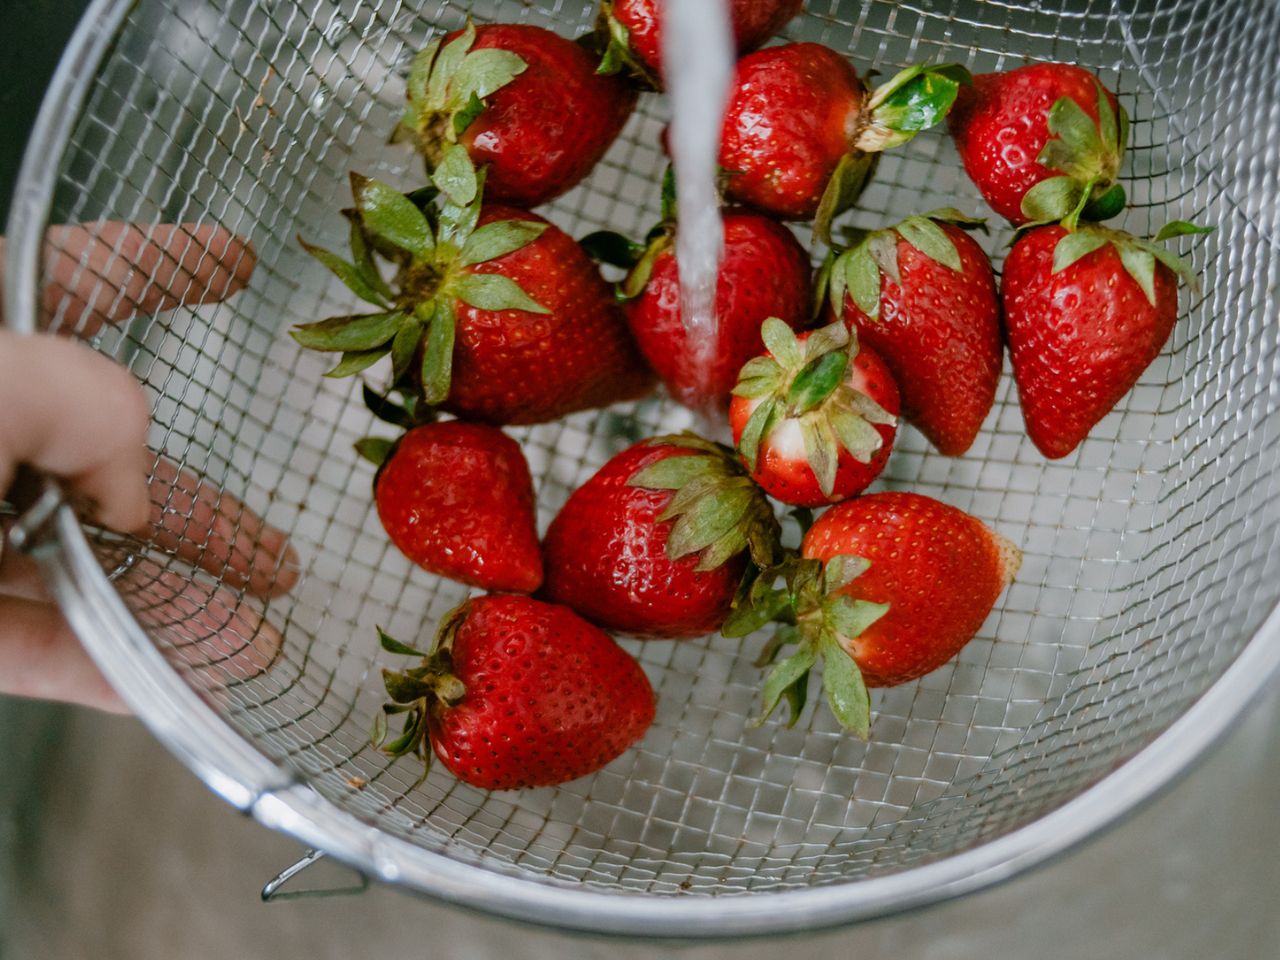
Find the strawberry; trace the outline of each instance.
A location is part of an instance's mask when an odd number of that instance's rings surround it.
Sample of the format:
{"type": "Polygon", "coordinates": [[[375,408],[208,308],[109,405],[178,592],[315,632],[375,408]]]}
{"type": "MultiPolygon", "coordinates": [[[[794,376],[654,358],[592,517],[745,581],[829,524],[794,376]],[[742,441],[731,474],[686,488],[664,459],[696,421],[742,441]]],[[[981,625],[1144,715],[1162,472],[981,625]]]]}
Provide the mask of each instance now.
{"type": "MultiPolygon", "coordinates": [[[[659,0],[602,0],[599,30],[606,43],[600,69],[602,73],[615,74],[626,67],[650,87],[661,90],[662,48],[659,0]]],[[[730,0],[729,11],[734,38],[739,54],[754,50],[770,38],[801,11],[804,0],[730,0]]]]}
{"type": "Polygon", "coordinates": [[[863,346],[841,321],[798,336],[777,319],[766,320],[761,333],[770,352],[745,364],[730,407],[730,424],[740,457],[754,479],[769,495],[785,503],[807,507],[820,506],[846,499],[864,490],[885,467],[895,438],[900,396],[884,361],[863,346]]]}
{"type": "Polygon", "coordinates": [[[792,725],[804,704],[808,673],[820,657],[824,660],[823,685],[830,705],[841,725],[865,738],[869,735],[870,709],[867,688],[897,685],[917,679],[949,661],[974,636],[1017,571],[1022,556],[1018,548],[963,511],[916,493],[886,492],[850,499],[826,511],[805,534],[799,557],[777,569],[787,578],[784,588],[772,589],[772,575],[761,576],[724,628],[725,636],[744,636],[777,616],[786,623],[766,648],[761,664],[772,662],[784,644],[796,642],[798,650],[776,665],[765,682],[763,720],[785,695],[790,702],[792,725]]]}
{"type": "Polygon", "coordinates": [[[654,716],[655,700],[651,686],[637,662],[607,635],[566,608],[521,596],[495,595],[467,600],[444,620],[430,654],[408,647],[378,630],[382,645],[387,652],[423,658],[420,666],[401,671],[382,671],[390,702],[378,716],[373,740],[392,756],[416,755],[429,765],[428,743],[441,762],[458,778],[478,788],[492,790],[556,785],[590,774],[610,762],[644,735],[654,716]],[[387,715],[406,714],[402,735],[385,745],[387,715]]]}
{"type": "Polygon", "coordinates": [[[1125,193],[1116,180],[1128,136],[1128,117],[1114,95],[1090,72],[1077,66],[1057,63],[1026,65],[1007,72],[974,76],[972,85],[962,91],[949,118],[949,125],[967,173],[994,210],[1016,225],[1068,219],[1071,227],[1082,214],[1088,220],[1104,220],[1119,213],[1125,206],[1125,193]]]}
{"type": "Polygon", "coordinates": [[[724,211],[724,248],[717,281],[717,333],[714,350],[709,360],[692,352],[681,314],[679,274],[675,250],[675,223],[673,219],[651,232],[648,246],[620,245],[615,234],[595,234],[583,239],[583,245],[596,253],[607,242],[631,253],[632,268],[620,288],[628,324],[643,355],[676,399],[699,411],[725,405],[743,364],[762,350],[760,327],[767,317],[777,317],[796,330],[808,324],[812,297],[809,257],[787,227],[765,216],[744,210],[724,211]]]}
{"type": "Polygon", "coordinates": [[[458,421],[418,424],[395,442],[371,438],[359,442],[356,450],[379,467],[374,483],[374,495],[379,517],[390,539],[405,556],[428,571],[485,589],[529,593],[542,583],[542,559],[537,535],[532,477],[519,445],[495,427],[458,421]]]}
{"type": "Polygon", "coordinates": [[[779,525],[765,496],[744,474],[729,450],[690,434],[646,440],[618,453],[570,497],[548,530],[543,544],[547,575],[543,591],[547,599],[568,605],[602,627],[635,635],[674,638],[701,636],[721,627],[746,570],[771,564],[778,550],[779,525]]]}
{"type": "Polygon", "coordinates": [[[1022,232],[1007,257],[1002,278],[1002,293],[1013,371],[1029,436],[1045,456],[1055,459],[1069,455],[1136,382],[1167,341],[1177,316],[1179,277],[1194,286],[1195,277],[1187,263],[1156,243],[1181,234],[1209,232],[1189,223],[1174,221],[1161,230],[1152,243],[1097,225],[1083,225],[1073,233],[1055,224],[1022,232]]]}
{"type": "Polygon", "coordinates": [[[435,174],[433,188],[408,197],[378,181],[351,175],[356,207],[350,214],[353,263],[303,241],[303,246],[340,277],[354,293],[374,305],[377,312],[294,327],[291,335],[306,348],[343,352],[343,359],[327,376],[350,376],[391,355],[394,384],[413,384],[422,402],[467,418],[495,424],[524,424],[551,421],[572,412],[637,397],[649,389],[653,379],[640,357],[611,292],[592,261],[569,236],[537,215],[510,207],[482,204],[483,171],[477,175],[464,150],[455,144],[435,174]],[[391,284],[383,278],[373,258],[376,251],[397,270],[391,284]],[[422,205],[434,190],[440,194],[431,205],[422,205]]]}
{"type": "Polygon", "coordinates": [[[846,59],[827,47],[811,43],[795,43],[760,50],[739,60],[724,121],[719,162],[725,173],[725,195],[787,219],[815,219],[815,229],[820,239],[829,239],[831,219],[853,204],[872,171],[879,152],[910,140],[920,130],[933,126],[945,116],[969,74],[959,65],[914,66],[902,71],[872,93],[846,59]]]}
{"type": "Polygon", "coordinates": [[[902,412],[944,455],[957,456],[969,449],[993,404],[1001,370],[1003,349],[995,278],[985,252],[961,229],[983,224],[949,208],[911,217],[890,228],[863,234],[849,250],[838,254],[819,278],[820,291],[828,292],[833,313],[855,326],[861,343],[882,355],[902,393],[902,412]]]}
{"type": "Polygon", "coordinates": [[[412,141],[423,156],[430,174],[442,163],[451,144],[462,144],[476,165],[486,167],[489,199],[527,207],[542,204],[568,191],[587,176],[620,133],[635,106],[636,94],[622,78],[597,75],[595,61],[586,48],[537,26],[508,24],[470,25],[430,44],[413,61],[407,84],[408,106],[395,139],[412,141]]]}

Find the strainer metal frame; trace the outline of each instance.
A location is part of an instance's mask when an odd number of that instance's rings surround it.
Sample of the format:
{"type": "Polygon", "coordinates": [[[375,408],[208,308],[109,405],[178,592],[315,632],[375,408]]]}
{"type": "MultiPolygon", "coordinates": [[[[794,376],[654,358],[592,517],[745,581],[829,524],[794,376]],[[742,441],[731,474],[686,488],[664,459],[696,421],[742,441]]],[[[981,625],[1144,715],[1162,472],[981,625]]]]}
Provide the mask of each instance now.
{"type": "MultiPolygon", "coordinates": [[[[260,822],[318,848],[367,875],[453,903],[512,918],[597,933],[670,938],[746,936],[809,930],[883,916],[974,892],[1053,859],[1120,820],[1173,783],[1227,731],[1280,670],[1280,607],[1273,608],[1231,665],[1185,713],[1132,758],[1061,807],[998,838],[937,861],[850,883],[767,894],[770,910],[761,910],[761,894],[713,898],[608,895],[559,881],[533,883],[434,853],[361,822],[300,782],[295,774],[264,756],[217,714],[163,657],[107,578],[71,508],[47,497],[18,521],[19,539],[39,562],[70,624],[105,675],[148,728],[215,793],[260,822]]],[[[7,277],[3,306],[11,326],[21,333],[34,333],[38,288],[38,250],[51,206],[56,167],[47,161],[67,139],[95,75],[130,8],[132,0],[94,0],[73,35],[47,93],[24,158],[8,226],[7,277]]]]}

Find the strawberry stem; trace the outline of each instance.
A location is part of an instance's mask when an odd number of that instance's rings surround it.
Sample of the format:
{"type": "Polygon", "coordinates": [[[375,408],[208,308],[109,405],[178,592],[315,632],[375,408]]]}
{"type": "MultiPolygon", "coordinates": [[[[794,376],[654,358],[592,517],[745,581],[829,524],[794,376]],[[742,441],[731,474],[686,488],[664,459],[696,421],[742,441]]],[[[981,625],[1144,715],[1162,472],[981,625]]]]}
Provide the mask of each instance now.
{"type": "Polygon", "coordinates": [[[956,100],[961,86],[973,83],[969,71],[960,63],[920,64],[907,67],[872,92],[864,107],[869,119],[853,144],[854,148],[867,152],[880,152],[907,142],[919,132],[935,125],[945,118],[956,100]]]}
{"type": "Polygon", "coordinates": [[[1092,197],[1085,206],[1081,215],[1084,219],[1097,222],[1113,218],[1124,210],[1127,200],[1126,193],[1122,185],[1116,183],[1100,195],[1092,197]]]}
{"type": "Polygon", "coordinates": [[[629,269],[635,266],[645,254],[646,245],[637,243],[614,231],[596,231],[581,238],[579,244],[590,257],[598,262],[625,269],[629,269]]]}
{"type": "Polygon", "coordinates": [[[1037,163],[1060,174],[1041,181],[1030,188],[1020,204],[1023,215],[1035,225],[1059,222],[1068,230],[1074,231],[1080,219],[1095,221],[1108,219],[1123,211],[1126,200],[1124,189],[1117,181],[1128,134],[1128,120],[1123,107],[1113,108],[1107,90],[1096,79],[1098,119],[1096,123],[1074,98],[1065,96],[1055,101],[1048,113],[1047,124],[1051,136],[1037,157],[1037,163]]]}
{"type": "Polygon", "coordinates": [[[354,448],[359,456],[378,467],[383,466],[391,454],[395,446],[395,442],[384,438],[374,437],[367,437],[355,442],[354,448]]]}
{"type": "Polygon", "coordinates": [[[466,696],[466,686],[452,671],[452,639],[468,612],[470,602],[465,602],[445,616],[430,653],[426,653],[392,638],[378,626],[377,630],[381,647],[391,654],[420,658],[420,665],[399,671],[382,669],[385,690],[390,700],[375,717],[371,738],[371,745],[394,758],[415,755],[424,763],[419,783],[429,773],[431,758],[429,740],[430,718],[440,711],[456,706],[466,696]],[[400,736],[388,743],[387,716],[404,713],[405,719],[400,736]]]}
{"type": "Polygon", "coordinates": [[[785,698],[791,707],[787,726],[795,726],[805,703],[809,676],[821,660],[823,667],[823,686],[828,704],[843,728],[866,740],[870,729],[870,699],[862,674],[850,650],[858,636],[888,612],[888,606],[855,599],[845,592],[852,581],[870,566],[863,558],[838,556],[824,564],[789,552],[780,563],[761,572],[749,589],[736,600],[734,610],[721,631],[725,637],[742,637],[772,622],[781,623],[755,663],[761,667],[772,665],[783,647],[795,643],[797,651],[774,665],[764,681],[761,713],[753,725],[761,725],[785,698]],[[785,582],[783,587],[773,587],[780,578],[785,582]]]}

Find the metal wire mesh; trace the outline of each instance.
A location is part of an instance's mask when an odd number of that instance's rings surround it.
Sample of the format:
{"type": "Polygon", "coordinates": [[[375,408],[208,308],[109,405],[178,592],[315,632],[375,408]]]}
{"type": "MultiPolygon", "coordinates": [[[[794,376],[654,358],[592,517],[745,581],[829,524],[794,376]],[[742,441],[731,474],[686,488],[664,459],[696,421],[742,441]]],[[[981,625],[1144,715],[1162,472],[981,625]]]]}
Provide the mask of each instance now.
{"type": "MultiPolygon", "coordinates": [[[[499,873],[628,893],[724,895],[851,882],[945,857],[1037,819],[1096,783],[1180,717],[1238,655],[1280,596],[1276,287],[1280,273],[1280,6],[1262,1],[969,3],[812,0],[786,36],[823,42],[884,73],[917,60],[959,60],[977,72],[1011,67],[1026,60],[1071,60],[1096,71],[1134,117],[1125,185],[1133,205],[1121,225],[1146,236],[1169,218],[1195,219],[1219,230],[1190,249],[1205,292],[1189,297],[1169,347],[1072,457],[1048,463],[1027,440],[1009,376],[974,448],[961,459],[942,458],[908,427],[880,485],[921,491],[972,512],[1023,547],[1024,567],[980,633],[953,663],[913,684],[875,693],[872,742],[843,736],[825,711],[814,711],[796,728],[746,726],[757,702],[756,640],[626,643],[646,668],[660,700],[656,723],[642,743],[596,775],[555,789],[487,794],[461,784],[438,766],[424,783],[367,746],[369,722],[381,703],[375,623],[406,639],[428,632],[465,589],[417,570],[388,544],[371,506],[371,471],[350,453],[352,442],[376,429],[351,382],[322,380],[323,363],[282,335],[290,324],[350,311],[351,296],[299,250],[293,235],[340,247],[349,168],[413,187],[421,172],[407,149],[385,145],[399,113],[408,61],[427,38],[473,18],[538,23],[571,37],[591,27],[594,4],[572,0],[305,2],[140,0],[127,16],[61,155],[51,222],[217,223],[252,240],[259,260],[250,287],[228,303],[144,315],[124,325],[91,329],[71,296],[48,301],[49,324],[79,332],[135,370],[155,401],[154,449],[238,496],[290,535],[304,566],[298,587],[269,603],[156,549],[105,538],[98,546],[121,594],[153,640],[238,732],[334,804],[387,833],[499,873]]],[[[656,399],[515,431],[534,471],[543,528],[576,485],[630,440],[690,423],[679,407],[656,399]]],[[[638,236],[656,220],[665,103],[649,96],[595,175],[546,211],[576,236],[605,226],[638,236]]],[[[938,205],[984,211],[944,135],[932,132],[886,157],[851,221],[871,228],[938,205]]],[[[984,244],[999,265],[1007,236],[998,228],[984,244]]],[[[53,280],[59,236],[50,230],[44,271],[53,280]]],[[[79,270],[107,278],[103,257],[79,258],[79,270]]],[[[128,244],[117,243],[105,260],[131,258],[128,244]]]]}

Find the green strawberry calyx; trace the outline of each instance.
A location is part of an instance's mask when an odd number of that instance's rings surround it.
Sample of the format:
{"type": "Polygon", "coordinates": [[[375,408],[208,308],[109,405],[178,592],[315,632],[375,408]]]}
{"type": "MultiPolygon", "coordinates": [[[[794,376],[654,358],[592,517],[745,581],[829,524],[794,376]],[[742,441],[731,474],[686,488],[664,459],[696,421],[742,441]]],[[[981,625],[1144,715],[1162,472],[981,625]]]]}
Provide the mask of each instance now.
{"type": "Polygon", "coordinates": [[[762,338],[769,353],[749,360],[741,370],[733,395],[759,401],[745,425],[736,448],[751,472],[757,469],[761,448],[768,443],[771,434],[787,419],[798,419],[807,461],[825,497],[832,497],[841,449],[862,463],[868,463],[884,442],[874,424],[895,425],[897,419],[869,396],[846,383],[848,370],[859,350],[857,338],[841,320],[811,332],[803,344],[787,324],[773,317],[762,325],[762,338]]]}
{"type": "Polygon", "coordinates": [[[354,208],[344,212],[350,222],[350,260],[298,238],[302,247],[335,274],[356,296],[375,307],[372,313],[341,316],[293,327],[289,334],[306,349],[341,353],[341,361],[324,375],[333,378],[357,375],[388,355],[392,358],[393,383],[415,382],[419,399],[430,407],[444,402],[449,396],[458,304],[488,311],[516,310],[541,314],[550,313],[510,278],[498,272],[480,272],[478,268],[536,242],[548,225],[524,220],[497,221],[478,227],[483,193],[483,171],[477,171],[462,146],[450,146],[432,177],[432,185],[406,195],[379,181],[351,173],[354,208]],[[376,259],[386,260],[395,270],[392,281],[385,280],[376,259]]]}
{"type": "Polygon", "coordinates": [[[629,29],[615,17],[613,0],[602,0],[594,41],[601,54],[601,60],[596,73],[603,75],[615,75],[625,70],[646,90],[661,91],[663,85],[654,72],[632,49],[629,29]]]}
{"type": "Polygon", "coordinates": [[[747,550],[754,570],[769,568],[781,557],[780,526],[766,495],[744,471],[730,449],[689,432],[653,438],[647,442],[652,446],[672,446],[694,451],[688,454],[667,457],[641,468],[628,480],[631,487],[673,491],[673,497],[656,519],[673,524],[667,538],[666,553],[671,561],[698,554],[697,572],[709,572],[747,550]]]}
{"type": "Polygon", "coordinates": [[[873,320],[879,317],[882,275],[900,286],[902,282],[898,259],[898,238],[902,239],[931,259],[957,272],[964,271],[959,249],[939,224],[947,223],[966,229],[986,229],[986,220],[968,216],[954,208],[943,208],[910,217],[890,227],[873,231],[848,231],[850,246],[843,251],[833,250],[820,271],[817,281],[816,311],[828,299],[837,317],[843,319],[847,298],[852,300],[861,311],[873,320]]]}
{"type": "Polygon", "coordinates": [[[866,741],[870,732],[870,699],[864,679],[854,657],[858,636],[888,612],[889,606],[857,599],[848,594],[847,586],[870,567],[870,561],[854,556],[837,556],[824,563],[790,554],[779,564],[762,572],[749,586],[740,592],[721,633],[728,638],[742,638],[776,621],[779,625],[755,664],[772,668],[764,681],[762,711],[754,723],[761,726],[785,698],[791,710],[787,726],[794,726],[805,706],[810,672],[822,661],[822,681],[827,702],[840,725],[866,741]],[[796,648],[780,659],[783,650],[792,644],[796,648]]]}
{"type": "Polygon", "coordinates": [[[614,231],[597,231],[582,238],[580,244],[588,255],[598,262],[625,269],[628,273],[616,287],[616,299],[622,303],[640,297],[648,284],[658,260],[663,254],[672,249],[675,243],[675,227],[673,222],[666,222],[650,232],[645,243],[638,243],[614,231]]]}
{"type": "MultiPolygon", "coordinates": [[[[370,412],[379,420],[407,431],[417,426],[434,421],[438,415],[436,409],[423,402],[417,389],[407,384],[395,384],[385,393],[378,393],[365,382],[362,386],[363,401],[370,412]],[[391,397],[398,393],[399,402],[391,397]]],[[[353,444],[356,453],[380,469],[390,458],[399,441],[375,436],[361,438],[353,444]]]]}
{"type": "Polygon", "coordinates": [[[850,149],[840,161],[822,195],[814,222],[815,237],[830,244],[832,223],[837,216],[854,205],[871,177],[880,153],[909,141],[918,133],[941,122],[954,104],[961,86],[973,82],[969,72],[962,64],[919,64],[905,68],[870,93],[858,113],[859,124],[850,137],[850,149]]]}
{"type": "Polygon", "coordinates": [[[465,29],[447,44],[440,37],[429,43],[413,60],[407,82],[407,108],[391,140],[412,142],[423,156],[429,173],[441,163],[449,145],[458,143],[460,137],[485,108],[487,97],[508,84],[527,69],[527,63],[514,52],[497,48],[472,49],[476,39],[476,28],[469,19],[465,29]]]}
{"type": "Polygon", "coordinates": [[[646,287],[659,257],[674,246],[676,237],[677,211],[676,190],[673,170],[669,165],[662,180],[662,220],[650,230],[642,244],[612,231],[597,231],[582,238],[580,244],[590,257],[600,262],[627,270],[627,274],[617,288],[617,299],[624,302],[639,297],[646,287]]]}
{"type": "Polygon", "coordinates": [[[1171,238],[1187,235],[1201,235],[1213,232],[1214,227],[1202,227],[1186,221],[1175,220],[1165,225],[1152,240],[1138,238],[1124,232],[1089,223],[1063,235],[1055,245],[1051,273],[1055,274],[1069,267],[1087,255],[1108,245],[1114,246],[1125,270],[1141,288],[1149,304],[1156,306],[1155,279],[1155,263],[1162,264],[1174,273],[1176,277],[1194,291],[1199,289],[1197,274],[1188,262],[1160,244],[1171,238]]]}
{"type": "Polygon", "coordinates": [[[1128,138],[1129,119],[1123,107],[1113,108],[1106,89],[1096,79],[1098,119],[1096,123],[1074,98],[1062,97],[1051,106],[1047,119],[1050,137],[1037,157],[1039,164],[1059,174],[1038,182],[1028,190],[1021,201],[1021,212],[1034,225],[1059,222],[1072,231],[1080,219],[1099,221],[1114,217],[1125,208],[1126,193],[1117,180],[1128,138]]]}
{"type": "Polygon", "coordinates": [[[459,703],[466,694],[466,686],[453,672],[451,652],[454,636],[469,612],[469,602],[465,602],[447,614],[438,632],[430,652],[424,652],[392,638],[379,627],[377,631],[382,649],[388,653],[421,658],[421,665],[398,671],[382,669],[384,686],[389,700],[375,716],[371,739],[374,747],[394,758],[415,755],[423,762],[423,772],[418,782],[425,778],[430,769],[431,751],[428,735],[430,717],[459,703]],[[399,715],[404,717],[400,733],[388,741],[388,718],[399,715]]]}

